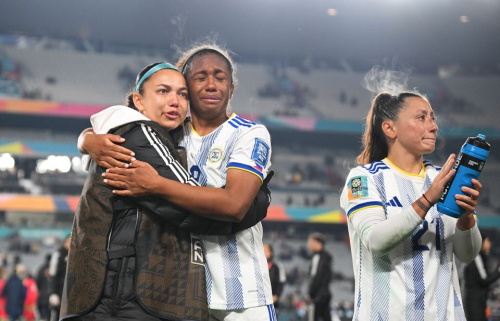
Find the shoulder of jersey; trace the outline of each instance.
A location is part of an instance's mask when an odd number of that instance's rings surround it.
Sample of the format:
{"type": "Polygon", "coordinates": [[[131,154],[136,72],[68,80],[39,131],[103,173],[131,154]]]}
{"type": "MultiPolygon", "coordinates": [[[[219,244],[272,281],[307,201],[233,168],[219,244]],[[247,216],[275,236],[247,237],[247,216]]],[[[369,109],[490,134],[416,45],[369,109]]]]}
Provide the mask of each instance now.
{"type": "Polygon", "coordinates": [[[236,115],[236,116],[230,119],[227,123],[231,126],[235,128],[240,128],[247,129],[252,128],[256,126],[262,126],[262,125],[252,121],[248,120],[236,115]]]}
{"type": "Polygon", "coordinates": [[[376,161],[369,164],[362,166],[358,167],[368,172],[373,175],[376,174],[381,171],[386,170],[390,170],[390,169],[384,162],[380,161],[376,161]]]}
{"type": "Polygon", "coordinates": [[[423,161],[424,165],[424,166],[426,170],[428,169],[432,169],[432,168],[439,172],[440,170],[441,172],[442,167],[440,167],[433,165],[430,161],[426,160],[423,161]]]}

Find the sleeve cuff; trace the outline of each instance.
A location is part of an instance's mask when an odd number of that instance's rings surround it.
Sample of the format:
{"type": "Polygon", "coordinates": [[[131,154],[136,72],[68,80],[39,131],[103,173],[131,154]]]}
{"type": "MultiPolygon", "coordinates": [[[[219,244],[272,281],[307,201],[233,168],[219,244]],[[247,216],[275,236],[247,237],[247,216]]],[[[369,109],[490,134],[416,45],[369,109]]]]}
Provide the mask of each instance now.
{"type": "Polygon", "coordinates": [[[256,165],[256,166],[253,167],[245,164],[233,162],[230,162],[227,167],[228,169],[233,168],[234,168],[246,171],[251,173],[257,176],[261,181],[262,184],[263,182],[264,177],[263,174],[263,169],[262,169],[256,165]]]}

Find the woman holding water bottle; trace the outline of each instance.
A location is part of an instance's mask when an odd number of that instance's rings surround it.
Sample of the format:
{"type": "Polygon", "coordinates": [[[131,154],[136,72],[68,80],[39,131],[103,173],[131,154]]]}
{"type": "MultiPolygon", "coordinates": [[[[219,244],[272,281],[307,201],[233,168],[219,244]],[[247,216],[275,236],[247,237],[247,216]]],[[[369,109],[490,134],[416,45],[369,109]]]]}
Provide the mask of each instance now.
{"type": "Polygon", "coordinates": [[[462,187],[463,195],[454,195],[457,205],[464,209],[463,214],[456,218],[439,213],[435,205],[441,197],[447,183],[456,172],[452,169],[456,155],[451,155],[441,169],[423,159],[423,155],[434,152],[438,128],[432,108],[428,100],[418,92],[404,92],[397,95],[379,93],[374,99],[367,117],[363,143],[364,150],[357,158],[359,165],[349,173],[341,198],[341,205],[348,217],[348,224],[355,278],[355,312],[353,320],[465,320],[455,261],[455,257],[464,262],[471,262],[479,252],[481,245],[481,238],[474,213],[482,185],[476,178],[470,181],[475,188],[462,187]]]}

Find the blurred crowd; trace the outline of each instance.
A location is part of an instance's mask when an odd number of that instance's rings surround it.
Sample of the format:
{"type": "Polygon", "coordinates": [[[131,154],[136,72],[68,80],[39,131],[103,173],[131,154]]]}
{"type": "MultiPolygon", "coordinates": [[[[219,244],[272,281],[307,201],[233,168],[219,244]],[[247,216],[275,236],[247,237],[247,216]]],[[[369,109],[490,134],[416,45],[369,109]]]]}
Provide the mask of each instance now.
{"type": "Polygon", "coordinates": [[[66,269],[66,259],[68,251],[70,238],[68,236],[60,247],[55,251],[44,256],[34,274],[30,269],[35,267],[26,265],[23,261],[23,253],[27,253],[20,244],[29,242],[23,242],[18,235],[10,238],[8,251],[4,253],[0,254],[1,261],[0,270],[0,321],[10,321],[59,320],[60,299],[62,294],[66,269]]]}

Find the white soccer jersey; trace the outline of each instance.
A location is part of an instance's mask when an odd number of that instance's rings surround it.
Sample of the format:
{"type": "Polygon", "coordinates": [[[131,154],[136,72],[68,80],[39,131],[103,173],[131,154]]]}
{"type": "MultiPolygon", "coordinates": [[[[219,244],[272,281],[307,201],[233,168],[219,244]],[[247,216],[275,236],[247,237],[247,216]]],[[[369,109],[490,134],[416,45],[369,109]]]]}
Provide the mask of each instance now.
{"type": "MultiPolygon", "coordinates": [[[[201,236],[205,258],[208,304],[211,309],[226,310],[233,310],[260,306],[272,304],[272,294],[267,263],[264,253],[262,240],[263,234],[262,225],[259,223],[253,227],[229,236],[201,236]]],[[[266,176],[270,165],[271,149],[269,132],[264,126],[244,119],[233,114],[228,120],[211,133],[202,137],[198,135],[191,125],[187,123],[183,146],[187,149],[189,170],[191,174],[202,186],[219,187],[225,186],[228,168],[234,168],[251,172],[263,180],[266,176]]]]}
{"type": "Polygon", "coordinates": [[[377,256],[369,252],[361,241],[359,220],[362,215],[377,215],[387,218],[400,214],[404,208],[408,207],[428,189],[440,169],[435,167],[431,163],[424,161],[422,175],[412,175],[401,170],[386,159],[352,169],[349,175],[341,197],[341,205],[348,216],[348,224],[355,279],[355,312],[353,320],[415,321],[436,320],[466,320],[464,315],[453,246],[453,239],[457,219],[439,213],[435,206],[431,208],[422,224],[416,228],[413,234],[385,255],[377,256]]]}

